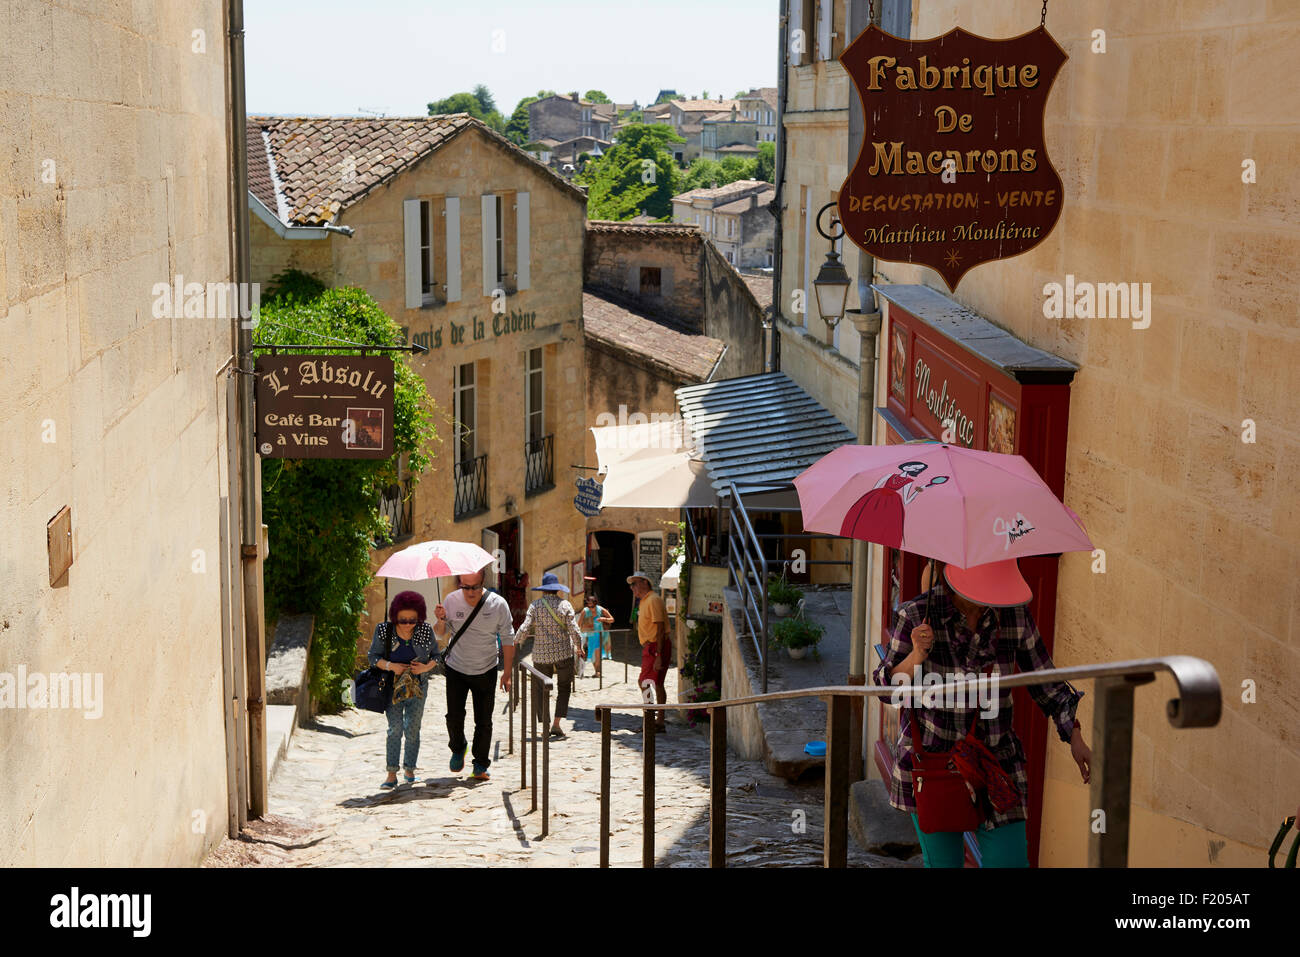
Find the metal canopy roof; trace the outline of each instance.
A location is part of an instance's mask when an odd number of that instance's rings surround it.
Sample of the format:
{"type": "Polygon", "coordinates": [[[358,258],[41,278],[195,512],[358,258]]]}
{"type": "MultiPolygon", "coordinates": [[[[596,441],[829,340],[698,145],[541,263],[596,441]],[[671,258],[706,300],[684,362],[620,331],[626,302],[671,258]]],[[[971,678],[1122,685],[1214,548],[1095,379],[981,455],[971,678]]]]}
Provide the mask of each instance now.
{"type": "Polygon", "coordinates": [[[789,485],[794,477],[833,449],[856,441],[856,435],[784,373],[777,371],[678,388],[676,394],[683,418],[705,462],[713,488],[720,495],[726,495],[728,483],[735,482],[741,492],[778,489],[789,485]]]}

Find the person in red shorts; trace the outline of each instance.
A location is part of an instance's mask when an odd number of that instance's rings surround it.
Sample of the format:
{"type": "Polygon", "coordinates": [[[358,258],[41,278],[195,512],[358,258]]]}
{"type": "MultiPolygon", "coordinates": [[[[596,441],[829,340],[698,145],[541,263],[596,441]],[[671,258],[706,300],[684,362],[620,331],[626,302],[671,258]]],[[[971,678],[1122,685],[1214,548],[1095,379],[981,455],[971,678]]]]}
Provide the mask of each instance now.
{"type": "MultiPolygon", "coordinates": [[[[666,703],[665,681],[671,658],[672,645],[669,636],[666,608],[662,598],[653,591],[650,580],[645,573],[636,570],[627,580],[637,604],[637,631],[642,650],[642,666],[638,682],[647,704],[666,703]]],[[[658,710],[655,714],[655,727],[657,732],[666,731],[665,712],[658,710]]]]}

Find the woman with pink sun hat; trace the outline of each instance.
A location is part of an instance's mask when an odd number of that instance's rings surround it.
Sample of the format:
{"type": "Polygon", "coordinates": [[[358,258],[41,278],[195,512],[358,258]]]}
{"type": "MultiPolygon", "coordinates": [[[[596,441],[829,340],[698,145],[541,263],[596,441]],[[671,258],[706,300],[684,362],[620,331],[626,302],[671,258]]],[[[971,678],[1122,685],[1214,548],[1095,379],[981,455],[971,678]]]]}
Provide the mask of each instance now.
{"type": "MultiPolygon", "coordinates": [[[[1033,594],[1013,559],[964,568],[932,562],[922,577],[923,594],[901,605],[885,657],[872,676],[878,685],[921,685],[929,673],[946,681],[950,675],[1002,675],[1054,668],[1027,606],[1033,594]]],[[[911,813],[926,867],[961,867],[965,856],[961,831],[923,832],[918,816],[912,774],[916,748],[953,754],[953,763],[985,787],[980,799],[983,822],[976,831],[983,867],[1028,867],[1026,826],[1028,785],[1024,747],[1014,730],[1011,692],[1000,691],[988,710],[916,706],[903,708],[889,791],[892,806],[911,813]]],[[[1065,682],[1026,687],[1036,704],[1055,722],[1060,739],[1069,745],[1084,784],[1089,781],[1092,756],[1075,715],[1082,694],[1065,682]]]]}

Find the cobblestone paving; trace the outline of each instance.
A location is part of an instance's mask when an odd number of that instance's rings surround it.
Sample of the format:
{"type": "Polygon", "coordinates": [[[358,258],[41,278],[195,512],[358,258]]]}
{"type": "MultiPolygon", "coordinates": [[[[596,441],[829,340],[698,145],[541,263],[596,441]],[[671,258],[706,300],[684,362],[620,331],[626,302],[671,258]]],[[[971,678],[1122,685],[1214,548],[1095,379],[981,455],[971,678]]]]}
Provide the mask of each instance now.
{"type": "MultiPolygon", "coordinates": [[[[607,684],[601,692],[592,676],[581,680],[571,702],[566,739],[551,742],[550,835],[541,839],[541,810],[532,811],[531,789],[520,789],[518,710],[515,716],[515,755],[509,753],[505,692],[499,692],[493,727],[495,741],[491,781],[477,782],[448,770],[443,681],[433,676],[423,723],[417,783],[383,792],[385,716],[357,710],[319,718],[314,728],[298,729],[270,787],[269,821],[253,825],[265,843],[226,841],[211,857],[209,866],[598,866],[600,737],[593,707],[598,703],[637,702],[634,668],[625,684],[622,663],[607,662],[607,684]]],[[[768,774],[761,764],[728,757],[728,862],[730,866],[821,866],[823,781],[792,784],[768,774]]],[[[673,716],[667,734],[656,736],[656,866],[708,866],[708,723],[693,729],[673,716]]],[[[640,866],[642,832],[640,713],[615,711],[613,716],[611,865],[640,866]]],[[[850,840],[849,866],[909,866],[898,860],[866,854],[850,840]]],[[[676,671],[669,674],[669,700],[675,700],[676,671]]]]}

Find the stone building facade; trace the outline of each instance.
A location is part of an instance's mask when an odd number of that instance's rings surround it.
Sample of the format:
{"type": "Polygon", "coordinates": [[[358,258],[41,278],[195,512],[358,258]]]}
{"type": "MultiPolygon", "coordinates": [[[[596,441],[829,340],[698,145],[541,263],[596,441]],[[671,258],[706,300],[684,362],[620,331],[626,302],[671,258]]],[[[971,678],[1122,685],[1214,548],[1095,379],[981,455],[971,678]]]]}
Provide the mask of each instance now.
{"type": "MultiPolygon", "coordinates": [[[[763,371],[761,309],[746,283],[693,226],[589,222],[584,270],[587,417],[589,426],[636,424],[678,415],[674,389],[686,385],[763,371]]],[[[621,623],[630,605],[617,572],[642,560],[641,540],[659,538],[660,567],[644,569],[657,575],[664,572],[676,543],[679,509],[607,508],[587,521],[590,571],[600,577],[601,595],[621,623]]],[[[588,438],[586,463],[597,462],[594,438],[588,438]]]]}
{"type": "MultiPolygon", "coordinates": [[[[951,298],[1025,342],[1077,364],[1070,395],[1064,493],[1105,555],[1105,574],[1087,553],[1066,554],[1059,562],[1054,659],[1061,666],[1180,653],[1202,657],[1216,666],[1225,708],[1217,728],[1188,731],[1171,728],[1164,713],[1167,686],[1137,689],[1129,864],[1143,866],[1260,866],[1279,819],[1294,812],[1300,790],[1300,716],[1292,689],[1300,682],[1299,486],[1300,447],[1289,424],[1300,414],[1300,335],[1292,299],[1300,262],[1300,189],[1292,176],[1265,177],[1263,170],[1292,169],[1300,138],[1300,95],[1288,78],[1290,51],[1300,39],[1300,10],[1284,4],[1140,5],[1052,4],[1045,26],[1069,55],[1047,100],[1045,145],[1064,185],[1063,214],[1046,241],[1021,256],[971,270],[951,298]],[[1126,319],[1046,319],[1043,288],[1068,276],[1091,282],[1150,282],[1150,325],[1139,329],[1126,319]],[[1260,171],[1256,182],[1242,180],[1246,158],[1260,171]],[[1105,53],[1094,51],[1096,29],[1105,29],[1105,53]]],[[[807,287],[829,248],[808,219],[835,195],[847,172],[849,78],[815,46],[787,71],[784,259],[778,303],[781,367],[851,426],[856,420],[858,336],[847,322],[831,337],[818,316],[792,311],[791,291],[807,287]]],[[[1089,794],[1067,750],[1051,737],[1047,742],[1039,864],[1077,866],[1087,860],[1089,794]]],[[[962,0],[883,3],[890,33],[933,38],[958,25],[979,36],[1014,37],[1038,25],[1023,10],[962,0]]],[[[924,284],[950,295],[938,276],[925,268],[877,260],[875,282],[924,284]]],[[[835,0],[832,32],[854,37],[859,7],[835,0]]],[[[1084,682],[1080,719],[1091,730],[1094,689],[1084,682]]],[[[881,606],[881,549],[875,548],[873,610],[881,606]]],[[[888,377],[879,362],[877,408],[886,405],[888,377]]],[[[857,249],[844,244],[847,271],[858,275],[857,249]]],[[[888,313],[879,340],[882,363],[891,331],[888,313]]],[[[873,613],[869,645],[886,640],[873,613]]]]}
{"type": "Polygon", "coordinates": [[[579,137],[591,137],[606,141],[610,139],[612,125],[616,116],[614,104],[593,103],[579,98],[577,93],[566,95],[553,95],[535,101],[529,105],[529,138],[532,143],[546,139],[563,142],[579,137]]]}
{"type": "Polygon", "coordinates": [[[36,2],[7,5],[0,73],[0,263],[0,456],[7,475],[0,510],[0,752],[5,782],[0,799],[0,864],[7,866],[180,867],[198,865],[226,832],[227,790],[223,676],[223,567],[239,549],[220,536],[221,497],[230,493],[225,454],[231,318],[190,318],[161,300],[157,284],[232,282],[227,62],[221,4],[185,0],[109,6],[92,12],[36,2]],[[70,508],[69,567],[52,576],[49,522],[70,508]],[[206,56],[194,55],[192,29],[206,34],[206,56]]]}
{"type": "Polygon", "coordinates": [[[697,225],[728,262],[740,269],[771,268],[773,264],[775,220],[769,208],[776,192],[772,184],[756,180],[741,180],[718,187],[695,190],[672,197],[673,222],[697,225]]]}
{"type": "MultiPolygon", "coordinates": [[[[439,443],[432,468],[416,486],[402,540],[373,554],[376,568],[398,547],[432,538],[471,541],[505,553],[505,566],[496,583],[520,614],[530,596],[521,589],[523,573],[536,585],[545,570],[563,562],[568,570],[583,557],[585,524],[573,504],[575,465],[583,460],[585,425],[581,287],[585,195],[479,122],[462,116],[379,120],[254,118],[273,141],[272,161],[291,143],[320,150],[314,165],[324,178],[314,187],[303,169],[282,184],[289,197],[327,194],[323,217],[301,202],[289,203],[296,225],[349,227],[350,237],[335,231],[313,242],[329,250],[324,282],[364,287],[427,353],[412,358],[437,408],[439,443]],[[349,183],[334,180],[343,155],[355,156],[356,178],[349,183]],[[391,146],[402,158],[396,162],[383,158],[391,146]]],[[[268,248],[255,249],[255,262],[278,262],[294,253],[295,241],[258,233],[268,248]]],[[[370,622],[383,619],[383,583],[367,592],[370,622]]],[[[384,506],[400,517],[405,505],[396,497],[384,506]]],[[[436,598],[438,585],[417,586],[436,598]]]]}
{"type": "Polygon", "coordinates": [[[620,302],[630,297],[638,308],[676,328],[717,339],[728,345],[714,378],[729,378],[761,371],[764,337],[761,308],[741,276],[694,227],[675,224],[625,224],[594,221],[588,224],[584,266],[585,287],[620,302]]]}

